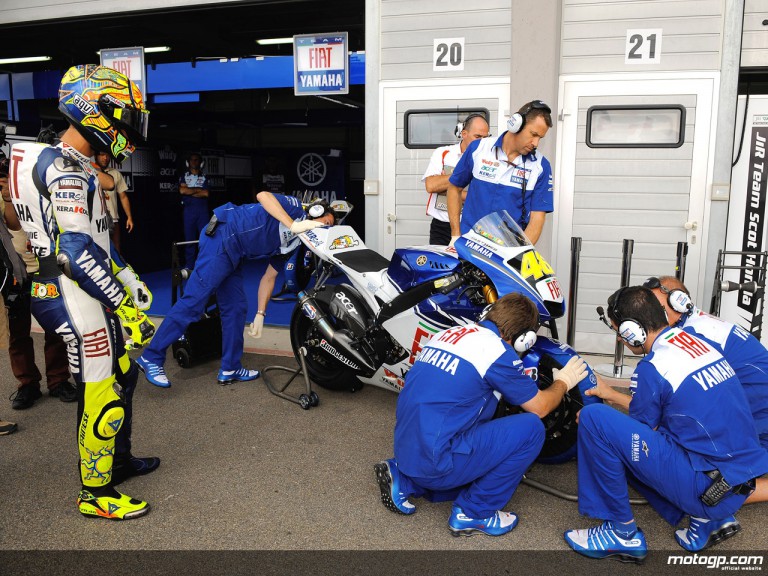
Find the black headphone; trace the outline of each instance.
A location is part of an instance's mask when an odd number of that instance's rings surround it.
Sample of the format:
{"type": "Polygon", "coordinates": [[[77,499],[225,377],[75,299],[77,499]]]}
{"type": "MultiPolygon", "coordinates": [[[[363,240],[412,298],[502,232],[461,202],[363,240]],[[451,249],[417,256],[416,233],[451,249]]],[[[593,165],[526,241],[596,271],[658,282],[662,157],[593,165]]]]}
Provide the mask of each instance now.
{"type": "Polygon", "coordinates": [[[546,113],[551,114],[551,108],[541,100],[534,100],[524,105],[518,112],[516,112],[510,117],[507,123],[507,128],[509,132],[516,134],[520,132],[524,126],[526,121],[526,116],[534,109],[540,109],[545,111],[546,113]]]}
{"type": "Polygon", "coordinates": [[[597,307],[599,318],[606,325],[630,346],[635,347],[641,346],[647,341],[647,331],[640,322],[632,318],[625,318],[619,311],[618,307],[621,296],[626,287],[621,287],[616,293],[613,304],[611,307],[612,316],[619,319],[618,324],[618,330],[616,330],[606,318],[602,307],[597,307]]]}
{"type": "Polygon", "coordinates": [[[683,314],[691,314],[693,310],[693,303],[689,295],[683,289],[674,289],[670,290],[662,285],[658,277],[649,277],[642,286],[652,290],[658,288],[662,291],[661,292],[667,295],[667,300],[670,307],[674,311],[683,314]]]}
{"type": "Polygon", "coordinates": [[[525,329],[512,339],[513,347],[518,354],[522,354],[528,351],[537,341],[537,336],[536,332],[530,329],[525,329]]]}
{"type": "Polygon", "coordinates": [[[487,122],[486,114],[480,113],[470,113],[463,121],[459,121],[456,126],[455,133],[456,138],[459,139],[461,138],[461,132],[470,124],[473,119],[478,118],[483,118],[487,122]]]}

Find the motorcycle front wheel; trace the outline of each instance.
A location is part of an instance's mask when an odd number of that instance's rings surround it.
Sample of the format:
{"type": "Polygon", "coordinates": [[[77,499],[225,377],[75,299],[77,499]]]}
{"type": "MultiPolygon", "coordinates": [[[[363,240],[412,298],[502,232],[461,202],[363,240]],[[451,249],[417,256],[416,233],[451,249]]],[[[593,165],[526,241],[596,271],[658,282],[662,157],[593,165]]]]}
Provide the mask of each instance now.
{"type": "MultiPolygon", "coordinates": [[[[581,396],[577,387],[565,395],[559,406],[542,419],[545,429],[545,440],[541,451],[536,461],[545,464],[559,464],[570,460],[576,456],[577,448],[577,414],[583,405],[581,396]]],[[[538,387],[543,390],[549,387],[553,382],[553,368],[563,368],[551,357],[543,355],[539,365],[538,387]]],[[[512,406],[501,400],[496,413],[497,417],[521,413],[522,409],[517,406],[512,406]]]]}
{"type": "MultiPolygon", "coordinates": [[[[314,341],[324,341],[323,337],[317,330],[310,319],[305,316],[300,306],[296,306],[291,317],[290,328],[290,335],[292,348],[297,361],[301,364],[299,355],[301,347],[308,349],[305,359],[309,378],[320,386],[329,390],[354,392],[362,388],[363,384],[358,378],[354,370],[337,359],[329,352],[319,346],[306,346],[307,342],[314,341]]],[[[321,301],[317,301],[319,306],[332,324],[335,331],[347,328],[339,320],[332,316],[326,304],[321,301]]]]}

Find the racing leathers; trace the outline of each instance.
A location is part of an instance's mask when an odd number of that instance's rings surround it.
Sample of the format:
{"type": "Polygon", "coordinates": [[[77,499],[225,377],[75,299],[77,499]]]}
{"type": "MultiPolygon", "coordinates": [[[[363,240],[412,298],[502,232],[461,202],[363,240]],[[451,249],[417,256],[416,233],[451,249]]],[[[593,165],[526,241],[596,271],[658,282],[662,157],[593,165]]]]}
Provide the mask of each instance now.
{"type": "Polygon", "coordinates": [[[114,464],[118,466],[130,457],[132,398],[137,379],[137,369],[126,353],[118,315],[134,340],[141,344],[149,339],[154,331],[152,324],[134,302],[131,293],[120,280],[121,275],[137,294],[143,285],[123,262],[110,256],[109,222],[110,216],[89,158],[65,143],[53,147],[30,143],[13,145],[11,153],[11,192],[13,204],[40,265],[39,270],[32,279],[31,306],[32,313],[44,330],[59,334],[66,341],[69,366],[78,388],[78,440],[82,486],[91,489],[109,486],[114,464]],[[131,274],[121,273],[121,269],[128,269],[131,274]]]}

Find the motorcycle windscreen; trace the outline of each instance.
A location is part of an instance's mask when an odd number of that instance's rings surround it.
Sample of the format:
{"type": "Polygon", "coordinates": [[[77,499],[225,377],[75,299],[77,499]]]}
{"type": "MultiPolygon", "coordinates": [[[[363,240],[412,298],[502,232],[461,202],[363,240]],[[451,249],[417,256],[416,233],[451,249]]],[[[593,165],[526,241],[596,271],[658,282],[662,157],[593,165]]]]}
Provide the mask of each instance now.
{"type": "Polygon", "coordinates": [[[533,297],[539,307],[544,306],[546,314],[540,309],[543,321],[548,320],[547,315],[554,318],[563,317],[565,310],[565,302],[560,286],[552,268],[536,250],[516,221],[505,211],[499,211],[486,216],[476,222],[471,231],[492,246],[498,247],[499,253],[506,249],[517,249],[515,255],[506,261],[506,265],[516,273],[508,278],[500,279],[498,275],[486,270],[489,275],[493,278],[500,296],[513,291],[521,291],[533,297]]]}

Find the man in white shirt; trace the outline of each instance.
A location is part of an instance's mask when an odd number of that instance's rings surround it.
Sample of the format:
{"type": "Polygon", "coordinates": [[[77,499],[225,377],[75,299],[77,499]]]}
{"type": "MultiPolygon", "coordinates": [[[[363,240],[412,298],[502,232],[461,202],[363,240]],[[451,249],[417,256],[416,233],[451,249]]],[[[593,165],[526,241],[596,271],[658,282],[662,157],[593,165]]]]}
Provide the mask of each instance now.
{"type": "Polygon", "coordinates": [[[455,144],[438,148],[433,152],[427,169],[424,174],[422,180],[429,195],[426,214],[433,217],[430,227],[429,244],[448,245],[451,239],[451,231],[447,207],[446,193],[449,183],[449,177],[464,151],[472,141],[489,136],[489,126],[484,114],[472,113],[457,128],[457,136],[461,140],[455,144]]]}

